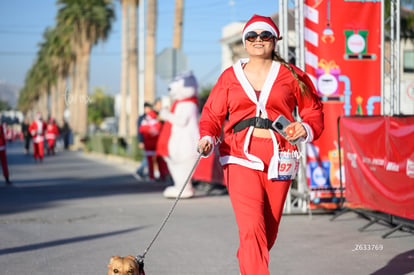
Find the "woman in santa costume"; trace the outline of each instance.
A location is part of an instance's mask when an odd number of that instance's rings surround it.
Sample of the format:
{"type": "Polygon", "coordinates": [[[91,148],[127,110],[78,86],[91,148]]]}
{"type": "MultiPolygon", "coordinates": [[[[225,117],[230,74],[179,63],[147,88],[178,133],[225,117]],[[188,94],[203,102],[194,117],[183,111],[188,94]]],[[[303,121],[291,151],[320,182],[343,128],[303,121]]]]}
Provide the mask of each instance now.
{"type": "Polygon", "coordinates": [[[6,135],[6,128],[5,130],[6,124],[1,123],[1,117],[0,120],[0,160],[2,168],[4,178],[7,185],[11,185],[11,181],[9,179],[9,175],[7,159],[6,152],[6,146],[7,142],[6,135]]]}
{"type": "Polygon", "coordinates": [[[44,155],[44,138],[47,126],[45,122],[43,120],[40,113],[37,113],[35,119],[31,124],[29,127],[29,131],[32,136],[33,143],[34,159],[37,160],[43,161],[44,155]]]}
{"type": "Polygon", "coordinates": [[[55,153],[55,145],[56,139],[59,135],[59,130],[54,119],[53,118],[49,118],[49,122],[47,125],[46,133],[47,149],[47,154],[50,155],[50,154],[54,155],[55,153]]]}
{"type": "Polygon", "coordinates": [[[240,60],[231,67],[225,70],[212,90],[203,110],[199,124],[201,138],[198,144],[200,152],[207,156],[211,153],[214,145],[220,144],[220,160],[224,170],[224,178],[234,210],[239,230],[240,245],[237,254],[242,275],[268,275],[269,252],[275,242],[286,196],[292,180],[295,176],[299,165],[299,155],[297,147],[289,142],[299,139],[303,142],[310,142],[318,138],[324,128],[322,106],[311,80],[303,71],[283,60],[275,50],[277,41],[281,39],[278,29],[270,17],[254,15],[246,24],[243,30],[242,39],[249,58],[240,60]],[[282,114],[292,122],[289,126],[291,133],[286,139],[272,128],[272,123],[282,114]],[[302,122],[295,122],[292,113],[297,105],[302,122]],[[226,115],[229,119],[224,129],[225,136],[223,140],[218,139],[226,115]]]}

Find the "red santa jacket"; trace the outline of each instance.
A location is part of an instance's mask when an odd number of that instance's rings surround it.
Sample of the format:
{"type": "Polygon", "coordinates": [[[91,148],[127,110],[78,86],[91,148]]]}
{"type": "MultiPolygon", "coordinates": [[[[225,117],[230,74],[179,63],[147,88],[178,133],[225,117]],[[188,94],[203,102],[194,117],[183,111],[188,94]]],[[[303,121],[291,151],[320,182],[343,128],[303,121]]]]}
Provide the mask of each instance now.
{"type": "Polygon", "coordinates": [[[44,137],[46,130],[47,125],[41,120],[34,120],[29,127],[29,131],[32,136],[34,144],[35,143],[40,143],[44,141],[44,137]]]}
{"type": "Polygon", "coordinates": [[[59,131],[57,126],[56,123],[50,123],[47,125],[46,134],[46,139],[49,140],[55,140],[59,134],[59,131]]]}
{"type": "MultiPolygon", "coordinates": [[[[302,123],[309,134],[305,141],[309,142],[319,137],[324,127],[322,106],[312,82],[306,74],[296,67],[292,66],[297,73],[299,78],[306,84],[310,91],[308,96],[303,95],[297,82],[290,71],[278,62],[274,61],[261,91],[259,100],[243,71],[243,64],[249,60],[243,59],[224,71],[213,88],[203,109],[199,124],[201,137],[212,137],[216,143],[220,142],[220,161],[223,165],[229,163],[237,163],[253,169],[264,170],[264,163],[256,157],[249,154],[248,148],[253,130],[253,125],[235,133],[231,132],[235,124],[245,119],[261,115],[263,117],[273,121],[282,114],[291,121],[294,121],[292,113],[297,104],[302,123]],[[228,121],[224,129],[224,139],[220,141],[221,127],[228,113],[229,113],[228,121]]],[[[269,130],[272,137],[274,153],[271,164],[277,167],[278,163],[279,151],[291,152],[297,150],[296,146],[291,144],[273,130],[269,130]]],[[[277,177],[277,175],[270,175],[269,178],[277,177]]]]}
{"type": "Polygon", "coordinates": [[[1,124],[0,125],[0,151],[2,151],[6,150],[6,142],[7,144],[6,140],[5,129],[5,125],[1,124]]]}
{"type": "Polygon", "coordinates": [[[139,128],[139,132],[141,133],[143,137],[144,145],[146,152],[147,156],[149,154],[155,154],[156,145],[160,134],[161,128],[162,125],[160,120],[157,119],[157,114],[155,111],[151,110],[143,119],[139,128]]]}

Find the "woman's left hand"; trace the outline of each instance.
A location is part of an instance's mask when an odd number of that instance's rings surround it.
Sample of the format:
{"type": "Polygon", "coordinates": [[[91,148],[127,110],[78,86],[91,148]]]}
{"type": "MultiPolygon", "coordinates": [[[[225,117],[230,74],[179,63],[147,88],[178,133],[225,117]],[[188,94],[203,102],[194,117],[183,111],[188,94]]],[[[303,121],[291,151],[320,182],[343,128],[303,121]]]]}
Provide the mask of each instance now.
{"type": "Polygon", "coordinates": [[[307,133],[303,125],[299,122],[293,122],[284,130],[287,135],[286,138],[289,141],[293,141],[297,139],[302,137],[305,138],[307,137],[307,133]]]}

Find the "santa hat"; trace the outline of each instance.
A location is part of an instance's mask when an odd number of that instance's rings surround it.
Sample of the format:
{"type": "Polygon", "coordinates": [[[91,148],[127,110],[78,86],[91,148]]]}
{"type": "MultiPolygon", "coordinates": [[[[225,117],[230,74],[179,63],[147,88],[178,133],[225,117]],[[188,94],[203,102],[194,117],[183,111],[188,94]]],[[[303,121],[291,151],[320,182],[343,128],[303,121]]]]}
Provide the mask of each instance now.
{"type": "Polygon", "coordinates": [[[259,29],[265,30],[270,32],[275,36],[276,40],[279,40],[280,35],[279,31],[277,27],[271,18],[272,17],[267,17],[254,14],[252,17],[246,24],[243,30],[242,39],[244,47],[245,45],[245,37],[248,32],[259,29]]]}

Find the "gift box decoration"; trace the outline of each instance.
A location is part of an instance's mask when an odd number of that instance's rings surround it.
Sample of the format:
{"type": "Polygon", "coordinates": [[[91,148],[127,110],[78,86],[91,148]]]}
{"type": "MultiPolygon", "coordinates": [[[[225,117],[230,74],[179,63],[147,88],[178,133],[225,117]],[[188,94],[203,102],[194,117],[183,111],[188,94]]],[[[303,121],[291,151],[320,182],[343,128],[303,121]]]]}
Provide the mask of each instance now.
{"type": "Polygon", "coordinates": [[[316,69],[317,82],[317,86],[318,92],[321,96],[339,96],[339,79],[340,70],[338,65],[332,60],[328,62],[324,59],[321,59],[318,63],[318,69],[316,69]]]}

